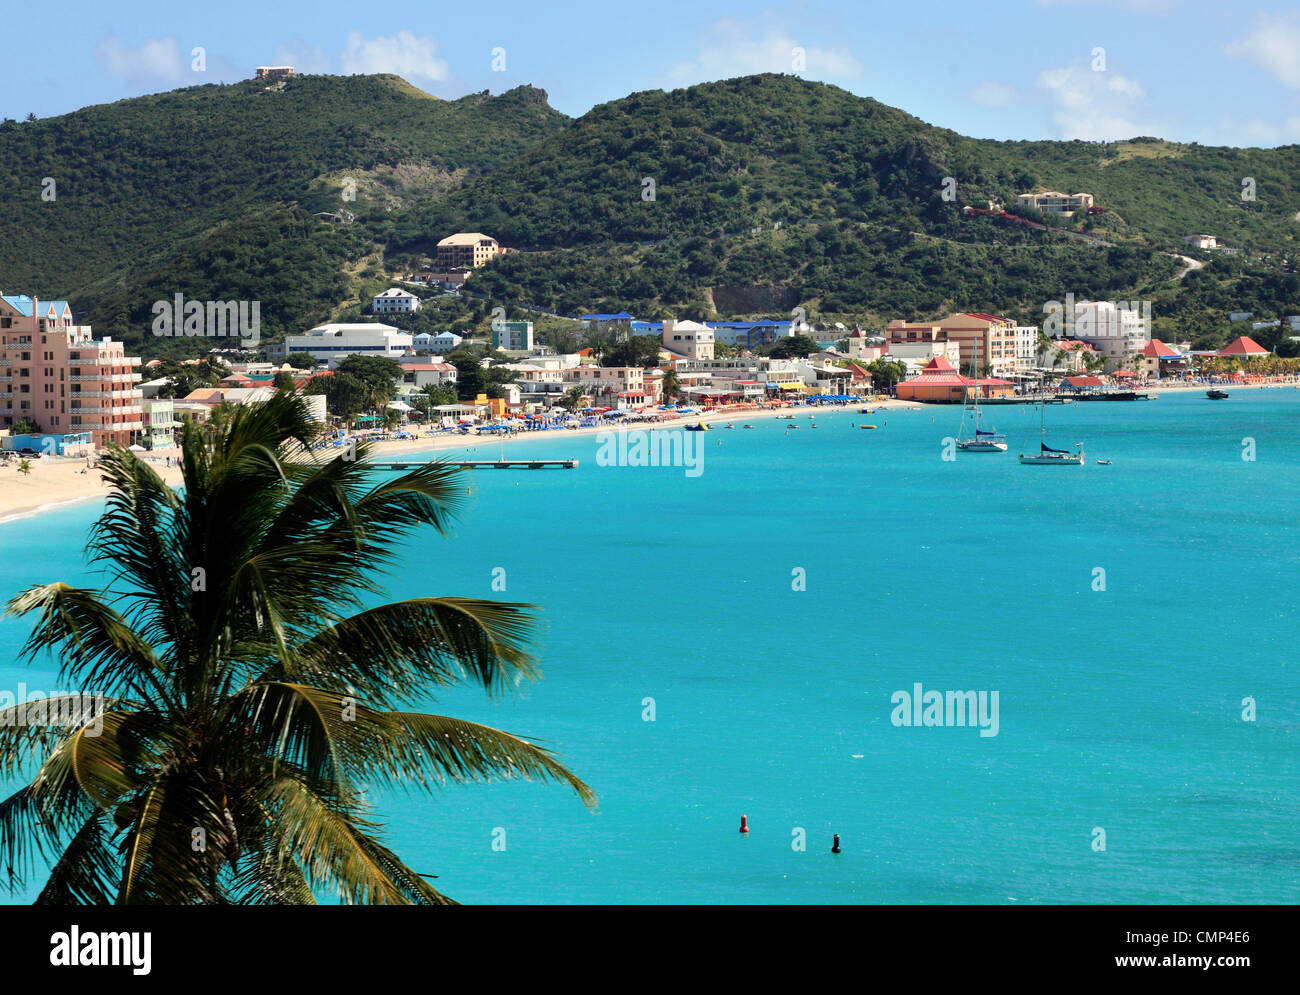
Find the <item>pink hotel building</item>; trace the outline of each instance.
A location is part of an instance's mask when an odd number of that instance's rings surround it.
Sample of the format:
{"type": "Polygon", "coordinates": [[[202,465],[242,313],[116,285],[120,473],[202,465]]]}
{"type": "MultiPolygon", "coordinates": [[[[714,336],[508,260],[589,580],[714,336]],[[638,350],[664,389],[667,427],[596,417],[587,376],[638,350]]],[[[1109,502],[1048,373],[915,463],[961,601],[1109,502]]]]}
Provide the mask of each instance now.
{"type": "Polygon", "coordinates": [[[96,448],[111,442],[128,447],[143,429],[140,358],[125,356],[123,343],[92,338],[90,327],[73,324],[70,306],[65,301],[44,301],[23,295],[0,295],[0,427],[11,428],[24,418],[34,422],[43,434],[65,435],[89,432],[96,448]]]}

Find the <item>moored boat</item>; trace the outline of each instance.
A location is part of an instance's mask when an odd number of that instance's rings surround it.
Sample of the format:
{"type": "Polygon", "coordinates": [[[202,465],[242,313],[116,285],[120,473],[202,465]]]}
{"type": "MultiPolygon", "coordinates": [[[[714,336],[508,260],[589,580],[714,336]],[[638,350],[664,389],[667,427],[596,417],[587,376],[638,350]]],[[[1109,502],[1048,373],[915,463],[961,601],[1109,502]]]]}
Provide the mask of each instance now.
{"type": "Polygon", "coordinates": [[[1026,454],[1022,451],[1019,455],[1019,462],[1024,465],[1083,465],[1085,461],[1085,454],[1081,444],[1076,444],[1077,451],[1060,450],[1048,446],[1045,441],[1045,426],[1044,417],[1045,405],[1040,405],[1040,447],[1038,452],[1026,454]]]}
{"type": "Polygon", "coordinates": [[[1227,399],[1229,396],[1228,392],[1220,389],[1211,389],[1206,392],[1207,398],[1216,400],[1221,399],[1227,399]]]}

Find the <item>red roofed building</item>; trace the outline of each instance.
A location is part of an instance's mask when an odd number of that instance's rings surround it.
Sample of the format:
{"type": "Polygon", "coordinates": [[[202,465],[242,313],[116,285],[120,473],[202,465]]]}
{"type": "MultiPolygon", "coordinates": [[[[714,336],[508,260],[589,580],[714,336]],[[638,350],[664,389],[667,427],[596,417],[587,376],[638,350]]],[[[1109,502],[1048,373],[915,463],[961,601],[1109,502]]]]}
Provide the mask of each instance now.
{"type": "Polygon", "coordinates": [[[898,399],[937,403],[960,403],[969,391],[982,397],[1009,397],[1013,395],[1013,385],[1011,381],[994,378],[970,379],[959,374],[944,356],[936,356],[923,369],[919,375],[899,383],[896,392],[898,399]]]}
{"type": "Polygon", "coordinates": [[[1270,350],[1265,349],[1248,336],[1241,336],[1219,351],[1218,356],[1226,358],[1232,358],[1247,359],[1270,355],[1270,350]]]}
{"type": "Polygon", "coordinates": [[[1163,372],[1167,372],[1174,367],[1180,367],[1187,362],[1187,358],[1177,350],[1157,339],[1152,339],[1141,349],[1141,359],[1138,365],[1140,373],[1145,376],[1158,376],[1163,372]]]}

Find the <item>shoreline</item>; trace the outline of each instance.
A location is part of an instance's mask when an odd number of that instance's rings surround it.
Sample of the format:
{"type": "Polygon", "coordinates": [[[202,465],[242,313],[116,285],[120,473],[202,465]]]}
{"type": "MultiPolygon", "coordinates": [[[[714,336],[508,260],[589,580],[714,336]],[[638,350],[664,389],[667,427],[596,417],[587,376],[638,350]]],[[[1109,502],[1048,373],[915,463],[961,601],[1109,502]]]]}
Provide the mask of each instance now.
{"type": "MultiPolygon", "coordinates": [[[[0,526],[73,505],[104,499],[109,491],[97,470],[81,473],[85,459],[32,460],[32,474],[23,477],[11,465],[0,470],[0,526]]],[[[536,439],[554,440],[620,430],[620,422],[554,431],[521,432],[508,436],[473,436],[447,435],[406,440],[373,441],[370,457],[378,460],[397,455],[424,452],[444,454],[460,451],[468,461],[472,452],[484,446],[501,453],[505,447],[536,439]]],[[[792,408],[747,408],[671,417],[659,422],[634,422],[634,426],[647,430],[681,428],[688,424],[730,422],[738,424],[795,412],[802,418],[821,410],[855,412],[858,407],[871,407],[880,410],[922,410],[930,405],[918,402],[886,398],[824,408],[809,405],[792,408]]],[[[1159,393],[1203,392],[1209,388],[1202,384],[1165,386],[1158,383],[1139,389],[1159,393]]],[[[1295,384],[1224,384],[1228,392],[1240,390],[1298,390],[1295,384]]],[[[180,467],[154,466],[170,486],[181,483],[180,467]]]]}

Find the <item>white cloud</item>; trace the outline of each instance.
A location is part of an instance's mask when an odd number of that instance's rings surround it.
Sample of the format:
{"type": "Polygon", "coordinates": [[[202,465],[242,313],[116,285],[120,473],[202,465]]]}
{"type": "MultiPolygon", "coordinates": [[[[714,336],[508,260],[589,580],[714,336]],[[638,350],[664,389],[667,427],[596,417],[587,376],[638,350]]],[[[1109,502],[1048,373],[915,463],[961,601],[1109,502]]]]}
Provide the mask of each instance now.
{"type": "Polygon", "coordinates": [[[1272,76],[1283,85],[1291,89],[1300,89],[1300,14],[1286,17],[1270,17],[1264,14],[1260,17],[1257,29],[1245,38],[1227,45],[1225,50],[1228,55],[1248,60],[1272,76]]]}
{"type": "Polygon", "coordinates": [[[1257,147],[1268,148],[1280,145],[1300,143],[1300,115],[1292,115],[1280,124],[1275,122],[1256,119],[1227,121],[1215,134],[1216,141],[1212,144],[1221,144],[1228,143],[1238,147],[1257,147]]]}
{"type": "Polygon", "coordinates": [[[138,83],[159,81],[178,82],[191,77],[188,56],[183,58],[176,37],[149,39],[136,48],[129,47],[118,36],[109,36],[100,41],[94,49],[94,58],[107,73],[138,83]]]}
{"type": "Polygon", "coordinates": [[[280,65],[292,65],[299,73],[316,74],[326,74],[331,72],[331,61],[320,46],[310,46],[299,40],[281,45],[276,48],[271,64],[280,65]]]}
{"type": "Polygon", "coordinates": [[[1144,120],[1143,89],[1139,82],[1109,70],[1096,72],[1085,65],[1077,65],[1041,72],[1037,84],[1047,92],[1053,103],[1052,118],[1064,139],[1107,141],[1159,133],[1159,128],[1144,120]]]}
{"type": "Polygon", "coordinates": [[[759,33],[752,24],[725,18],[704,31],[698,50],[692,58],[677,62],[667,70],[666,79],[670,85],[678,86],[761,73],[791,73],[824,80],[860,77],[862,66],[846,48],[821,47],[809,44],[811,39],[799,39],[783,25],[771,20],[759,33]]]}
{"type": "Polygon", "coordinates": [[[356,31],[349,32],[346,47],[340,58],[342,73],[353,74],[392,73],[406,78],[415,77],[437,81],[445,80],[449,74],[449,64],[437,56],[438,43],[432,36],[418,36],[409,30],[401,29],[394,36],[365,39],[361,33],[356,31]]]}
{"type": "Polygon", "coordinates": [[[966,94],[966,99],[973,103],[988,107],[1006,107],[1016,103],[1019,98],[1019,91],[1013,86],[986,79],[982,81],[966,94]]]}

